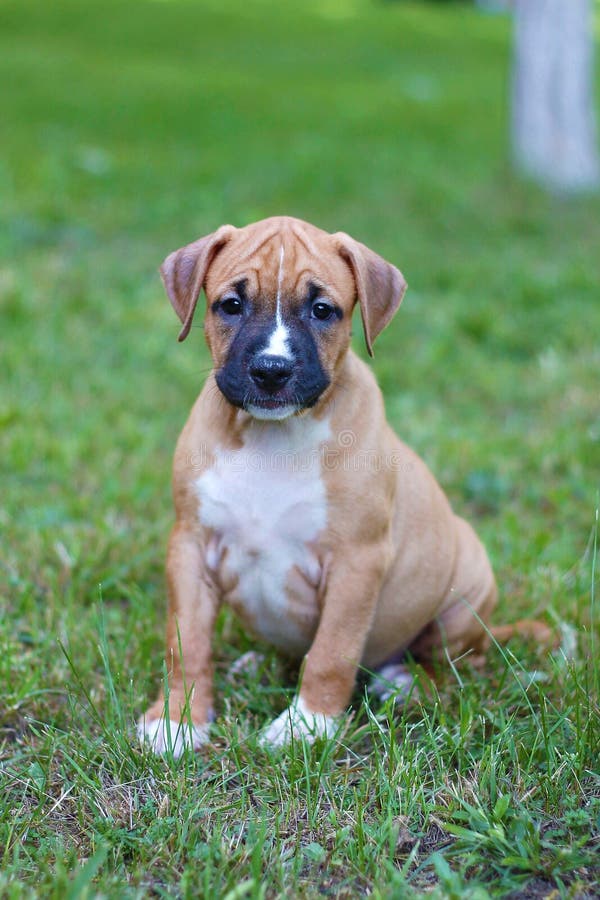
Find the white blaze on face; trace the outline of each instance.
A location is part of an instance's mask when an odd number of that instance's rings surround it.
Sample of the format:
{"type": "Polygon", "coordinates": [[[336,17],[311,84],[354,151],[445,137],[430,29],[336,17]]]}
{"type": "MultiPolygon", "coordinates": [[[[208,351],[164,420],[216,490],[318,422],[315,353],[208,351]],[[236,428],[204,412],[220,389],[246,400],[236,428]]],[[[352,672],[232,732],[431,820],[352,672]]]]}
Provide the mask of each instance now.
{"type": "Polygon", "coordinates": [[[276,305],[276,313],[275,328],[271,334],[267,346],[264,351],[264,355],[269,355],[283,357],[291,359],[292,355],[289,345],[289,333],[287,327],[284,325],[281,313],[281,291],[283,275],[284,258],[285,256],[283,242],[280,251],[277,294],[276,305]]]}

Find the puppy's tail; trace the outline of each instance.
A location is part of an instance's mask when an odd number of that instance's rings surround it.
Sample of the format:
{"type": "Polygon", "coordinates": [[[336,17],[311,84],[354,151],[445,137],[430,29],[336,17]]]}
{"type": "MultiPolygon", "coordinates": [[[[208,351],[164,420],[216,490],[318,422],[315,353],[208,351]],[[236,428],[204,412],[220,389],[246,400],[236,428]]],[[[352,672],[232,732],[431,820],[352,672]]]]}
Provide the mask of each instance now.
{"type": "Polygon", "coordinates": [[[536,620],[523,619],[509,625],[499,625],[490,627],[490,632],[493,638],[499,643],[505,643],[515,636],[519,636],[533,641],[542,648],[556,646],[558,642],[558,637],[552,629],[543,622],[536,620]]]}

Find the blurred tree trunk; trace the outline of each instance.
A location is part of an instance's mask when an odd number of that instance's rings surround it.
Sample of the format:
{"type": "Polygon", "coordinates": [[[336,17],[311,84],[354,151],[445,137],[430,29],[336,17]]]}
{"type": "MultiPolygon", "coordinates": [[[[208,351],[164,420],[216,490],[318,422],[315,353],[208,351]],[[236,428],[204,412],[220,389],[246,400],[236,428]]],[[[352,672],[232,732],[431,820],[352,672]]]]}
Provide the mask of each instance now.
{"type": "Polygon", "coordinates": [[[522,171],[555,190],[573,192],[593,189],[600,184],[600,165],[596,144],[596,127],[593,93],[593,49],[592,12],[590,0],[514,0],[515,22],[513,75],[513,151],[516,163],[522,171]]]}

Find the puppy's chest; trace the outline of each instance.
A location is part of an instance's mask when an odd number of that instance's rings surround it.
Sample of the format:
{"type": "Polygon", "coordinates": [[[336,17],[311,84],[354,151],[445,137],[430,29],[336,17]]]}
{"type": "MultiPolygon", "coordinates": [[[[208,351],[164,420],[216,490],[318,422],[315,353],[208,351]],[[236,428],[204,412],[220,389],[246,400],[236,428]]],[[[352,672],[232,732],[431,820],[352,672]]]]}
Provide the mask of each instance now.
{"type": "Polygon", "coordinates": [[[213,465],[196,481],[200,521],[212,531],[207,553],[207,565],[219,574],[221,583],[227,586],[226,598],[257,635],[287,651],[303,653],[309,643],[318,619],[317,590],[321,576],[321,568],[314,543],[327,524],[326,492],[321,473],[320,447],[328,432],[326,423],[308,423],[301,421],[290,423],[253,423],[249,428],[242,448],[234,451],[217,450],[213,465]]]}

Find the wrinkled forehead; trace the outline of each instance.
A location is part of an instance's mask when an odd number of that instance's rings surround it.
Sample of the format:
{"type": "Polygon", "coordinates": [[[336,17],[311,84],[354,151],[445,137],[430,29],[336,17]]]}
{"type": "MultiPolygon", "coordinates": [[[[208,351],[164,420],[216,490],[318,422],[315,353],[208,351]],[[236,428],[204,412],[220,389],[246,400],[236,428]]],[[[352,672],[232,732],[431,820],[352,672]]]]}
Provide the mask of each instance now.
{"type": "Polygon", "coordinates": [[[353,276],[347,264],[340,255],[334,240],[331,236],[316,229],[313,235],[290,229],[263,229],[252,226],[239,230],[220,252],[209,270],[206,282],[206,293],[211,298],[220,295],[238,282],[245,280],[248,295],[270,299],[306,295],[310,284],[314,284],[340,301],[353,301],[355,290],[353,276]]]}

